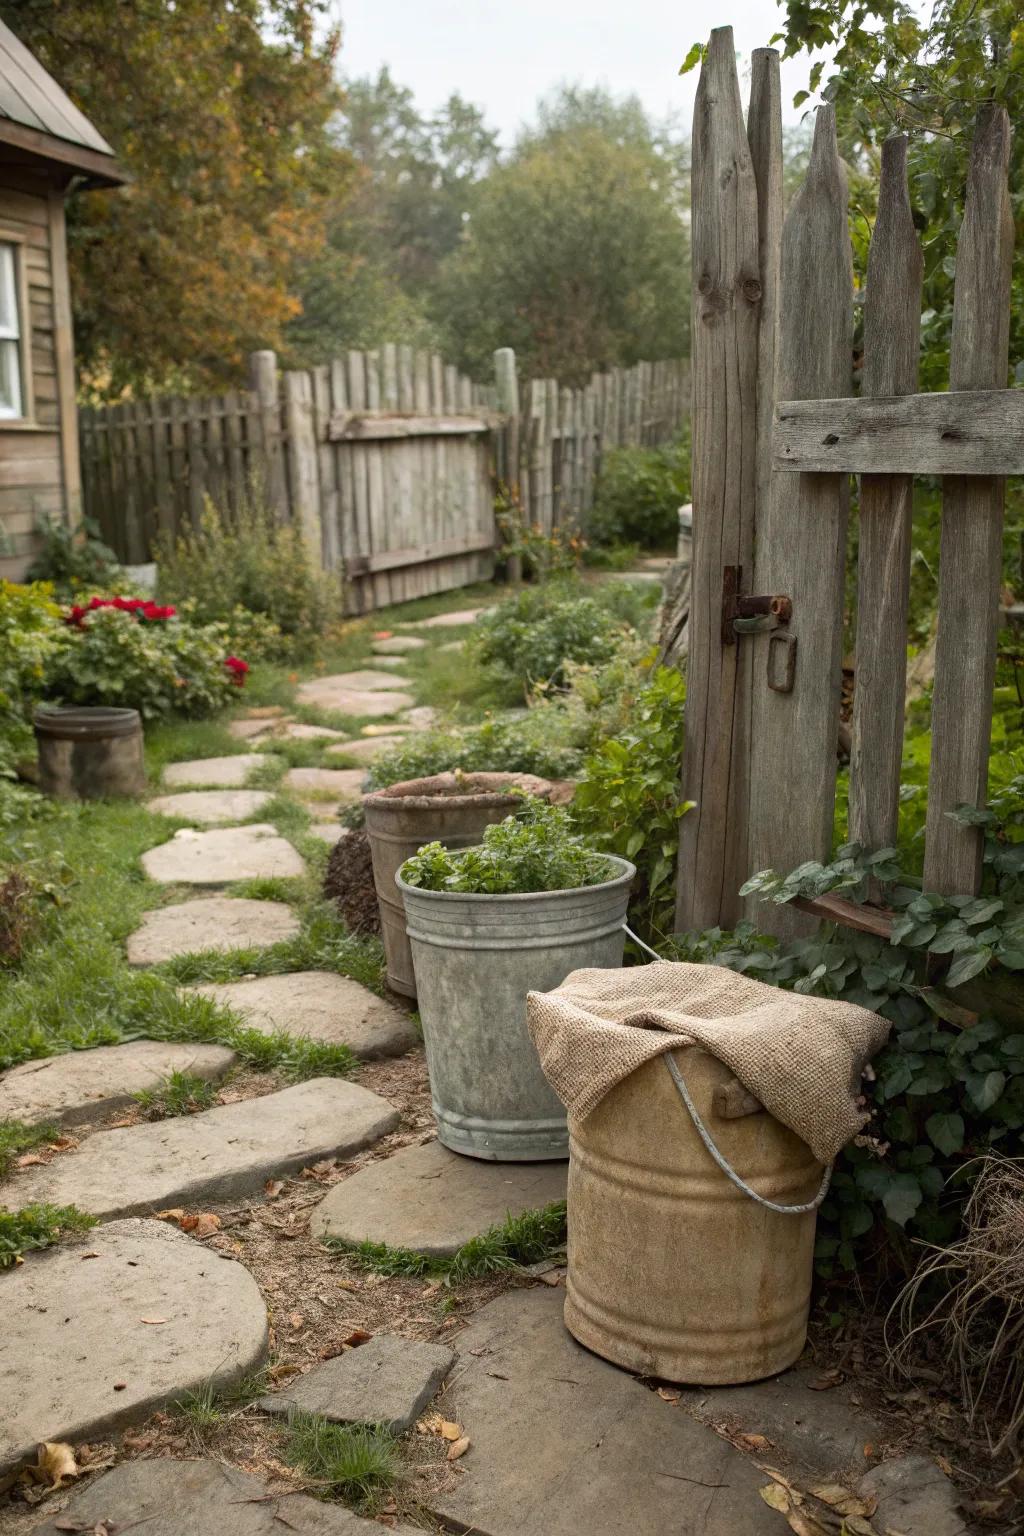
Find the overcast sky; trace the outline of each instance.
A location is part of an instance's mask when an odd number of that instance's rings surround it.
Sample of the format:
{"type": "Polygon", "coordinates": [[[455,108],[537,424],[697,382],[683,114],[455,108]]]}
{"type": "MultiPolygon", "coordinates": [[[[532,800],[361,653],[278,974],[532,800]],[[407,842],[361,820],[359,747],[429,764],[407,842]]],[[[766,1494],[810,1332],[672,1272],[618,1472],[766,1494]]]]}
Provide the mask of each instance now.
{"type": "MultiPolygon", "coordinates": [[[[751,49],[768,44],[784,16],[774,0],[734,0],[719,14],[675,0],[483,0],[333,0],[343,26],[341,69],[345,75],[374,74],[386,63],[396,81],[411,88],[422,111],[434,110],[454,91],[482,107],[507,144],[521,123],[532,116],[536,99],[561,82],[607,85],[617,95],[635,93],[654,117],[678,113],[689,128],[697,74],[679,78],[678,68],[690,45],[720,21],[733,24],[743,77],[747,74],[751,49]]],[[[790,106],[795,93],[806,86],[810,63],[801,58],[782,65],[784,118],[795,124],[802,116],[790,106]]]]}

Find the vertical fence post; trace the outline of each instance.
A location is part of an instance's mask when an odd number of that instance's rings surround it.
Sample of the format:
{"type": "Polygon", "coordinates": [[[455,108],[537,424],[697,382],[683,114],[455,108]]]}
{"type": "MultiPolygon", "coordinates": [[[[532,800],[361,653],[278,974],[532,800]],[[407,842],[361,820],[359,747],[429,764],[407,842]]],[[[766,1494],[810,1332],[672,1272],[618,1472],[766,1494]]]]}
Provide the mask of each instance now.
{"type": "MultiPolygon", "coordinates": [[[[504,347],[494,352],[494,371],[497,409],[505,419],[496,434],[498,451],[496,455],[497,477],[507,490],[513,507],[517,506],[524,521],[528,521],[528,475],[520,476],[521,440],[519,387],[514,348],[504,347]]],[[[522,559],[520,555],[511,555],[506,563],[509,582],[518,583],[522,577],[522,559]]]]}
{"type": "MultiPolygon", "coordinates": [[[[981,879],[982,838],[978,829],[958,826],[947,814],[962,803],[981,808],[986,793],[1002,552],[1004,481],[996,477],[948,477],[943,487],[937,639],[924,877],[925,889],[954,895],[976,891],[981,879]]],[[[950,391],[1006,388],[1014,228],[1007,182],[1010,148],[1010,122],[1004,108],[990,104],[978,114],[963,221],[958,239],[950,359],[950,391]]]]}
{"type": "Polygon", "coordinates": [[[724,629],[722,612],[724,569],[749,573],[753,563],[759,296],[757,192],[741,106],[731,27],[712,30],[695,101],[692,156],[693,366],[693,466],[694,546],[682,791],[696,806],[681,822],[676,929],[731,926],[739,911],[738,888],[745,877],[749,688],[749,649],[724,629]]]}
{"type": "Polygon", "coordinates": [[[277,359],[274,351],[266,349],[252,352],[249,357],[249,372],[250,388],[257,395],[265,469],[265,487],[268,498],[281,520],[287,520],[289,509],[282,451],[277,359]]]}
{"type": "Polygon", "coordinates": [[[322,540],[322,525],[317,444],[314,422],[312,382],[308,370],[286,372],[283,377],[289,499],[293,519],[298,525],[310,553],[320,568],[325,568],[322,540]]]}
{"type": "MultiPolygon", "coordinates": [[[[754,669],[750,781],[750,855],[752,868],[791,869],[803,861],[828,858],[833,834],[836,754],[842,654],[848,479],[844,474],[773,474],[767,519],[758,528],[754,591],[791,597],[793,618],[785,634],[771,633],[750,638],[754,669]]],[[[840,398],[851,393],[853,325],[852,254],[847,220],[848,186],[837,148],[834,107],[819,107],[808,174],[785,220],[782,239],[776,386],[778,400],[840,398]]],[[[765,904],[757,909],[758,926],[782,936],[807,930],[814,923],[786,906],[765,904]]]]}

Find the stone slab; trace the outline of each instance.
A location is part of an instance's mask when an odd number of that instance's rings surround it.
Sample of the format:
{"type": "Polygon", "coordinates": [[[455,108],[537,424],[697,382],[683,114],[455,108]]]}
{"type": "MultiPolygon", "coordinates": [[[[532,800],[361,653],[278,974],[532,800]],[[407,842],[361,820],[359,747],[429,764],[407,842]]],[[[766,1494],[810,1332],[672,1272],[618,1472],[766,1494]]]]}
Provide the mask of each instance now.
{"type": "Polygon", "coordinates": [[[202,898],[155,909],[146,913],[140,926],[126,941],[127,962],[133,966],[147,966],[161,963],[181,955],[212,952],[223,953],[244,949],[264,949],[297,935],[302,925],[290,907],[281,902],[222,896],[202,898]]]}
{"type": "Polygon", "coordinates": [[[415,630],[456,627],[474,624],[484,610],[483,606],[439,614],[423,620],[405,621],[399,626],[403,629],[411,629],[415,630]]]}
{"type": "Polygon", "coordinates": [[[378,1334],[366,1343],[314,1367],[302,1376],[290,1379],[280,1392],[263,1397],[257,1405],[270,1414],[288,1414],[293,1407],[335,1422],[385,1424],[396,1436],[410,1429],[449,1371],[455,1359],[454,1351],[443,1345],[378,1334]]]}
{"type": "MultiPolygon", "coordinates": [[[[404,667],[406,658],[402,657],[395,657],[377,656],[373,658],[373,666],[398,672],[404,667]]],[[[403,681],[407,680],[403,677],[403,681]]]]}
{"type": "Polygon", "coordinates": [[[301,876],[305,871],[305,863],[291,844],[270,824],[257,824],[198,832],[191,829],[181,829],[167,842],[143,854],[141,862],[146,875],[152,880],[166,884],[183,883],[206,886],[220,886],[247,879],[301,876]]]}
{"type": "Polygon", "coordinates": [[[459,1421],[472,1446],[459,1465],[463,1472],[453,1490],[424,1494],[428,1509],[452,1528],[489,1536],[624,1536],[777,1536],[784,1523],[758,1496],[767,1477],[724,1439],[693,1420],[677,1405],[666,1403],[630,1375],[588,1353],[573,1341],[562,1323],[562,1291],[538,1288],[508,1292],[481,1309],[459,1337],[459,1371],[445,1397],[445,1417],[459,1421]]]}
{"type": "Polygon", "coordinates": [[[415,727],[407,723],[397,722],[389,722],[385,724],[372,724],[364,725],[360,730],[360,736],[370,738],[385,735],[392,735],[407,734],[414,731],[415,727]]]}
{"type": "Polygon", "coordinates": [[[119,1045],[103,1046],[21,1063],[0,1075],[0,1119],[16,1119],[30,1124],[52,1122],[67,1125],[86,1123],[132,1101],[135,1094],[158,1086],[173,1072],[182,1072],[211,1082],[220,1078],[238,1061],[235,1052],[217,1045],[138,1040],[119,1045]]]}
{"type": "Polygon", "coordinates": [[[334,846],[340,839],[347,829],[342,828],[338,823],[326,821],[312,823],[307,830],[310,836],[314,836],[330,846],[334,846]]]}
{"type": "Polygon", "coordinates": [[[316,1078],[259,1098],[220,1106],[200,1113],[93,1134],[78,1150],[59,1156],[50,1164],[23,1170],[0,1184],[0,1207],[14,1209],[37,1202],[76,1206],[102,1219],[154,1212],[167,1207],[238,1198],[262,1189],[267,1178],[279,1177],[326,1158],[350,1155],[391,1132],[400,1116],[383,1098],[356,1084],[334,1078],[316,1078]]]}
{"type": "Polygon", "coordinates": [[[346,1045],[363,1060],[400,1055],[417,1043],[417,1033],[408,1015],[351,978],[324,971],[308,971],[220,984],[204,984],[190,989],[234,1009],[243,1016],[246,1025],[268,1035],[279,1029],[295,1036],[346,1045]]]}
{"type": "Polygon", "coordinates": [[[696,1391],[684,1391],[683,1399],[695,1416],[708,1423],[728,1419],[744,1432],[762,1434],[799,1466],[834,1481],[842,1481],[847,1471],[861,1472],[865,1465],[863,1450],[865,1443],[877,1444],[882,1437],[880,1425],[849,1399],[857,1393],[849,1382],[822,1390],[814,1390],[810,1383],[821,1382],[821,1370],[799,1366],[759,1382],[730,1387],[703,1387],[696,1391]]]}
{"type": "MultiPolygon", "coordinates": [[[[303,703],[343,714],[370,718],[391,715],[414,704],[413,696],[396,690],[392,693],[385,686],[363,691],[340,685],[336,679],[328,677],[310,680],[300,686],[299,697],[303,703]]],[[[379,680],[385,681],[385,674],[379,673],[379,680]]]]}
{"type": "Polygon", "coordinates": [[[400,735],[381,736],[360,739],[338,743],[326,749],[326,756],[344,756],[360,762],[370,762],[403,743],[404,737],[400,735]]]}
{"type": "Polygon", "coordinates": [[[243,821],[263,810],[273,797],[271,791],[243,789],[206,790],[190,791],[157,797],[148,802],[148,809],[163,815],[185,819],[203,825],[243,821]]]}
{"type": "Polygon", "coordinates": [[[407,710],[405,716],[406,721],[416,730],[425,730],[432,729],[438,722],[438,713],[432,706],[417,706],[407,710]]]}
{"type": "Polygon", "coordinates": [[[4,1325],[0,1332],[0,1472],[35,1452],[37,1441],[90,1441],[208,1382],[223,1387],[257,1366],[266,1354],[268,1335],[266,1309],[254,1278],[239,1263],[225,1262],[173,1228],[152,1220],[117,1222],[35,1256],[3,1275],[4,1325]]]}
{"type": "Polygon", "coordinates": [[[272,720],[243,718],[229,722],[227,729],[229,733],[234,739],[244,741],[258,739],[271,731],[276,723],[272,720]]]}
{"type": "Polygon", "coordinates": [[[327,727],[299,722],[287,725],[279,734],[282,738],[297,740],[345,740],[345,733],[341,731],[327,727]]]}
{"type": "MultiPolygon", "coordinates": [[[[37,1536],[63,1536],[69,1527],[58,1522],[70,1518],[85,1535],[106,1525],[112,1533],[140,1528],[142,1536],[259,1536],[286,1536],[289,1531],[304,1536],[379,1536],[382,1525],[360,1517],[342,1506],[284,1489],[277,1498],[256,1478],[232,1466],[207,1459],[186,1460],[155,1458],[124,1462],[82,1489],[68,1504],[66,1512],[37,1528],[37,1536]]],[[[408,1525],[389,1527],[401,1536],[422,1536],[408,1525]]]]}
{"type": "Polygon", "coordinates": [[[163,782],[168,785],[198,787],[240,787],[246,784],[249,774],[255,769],[265,764],[266,758],[262,753],[243,753],[234,755],[178,762],[167,765],[163,772],[163,782]]]}
{"type": "Polygon", "coordinates": [[[312,1226],[315,1233],[357,1243],[367,1239],[437,1257],[449,1256],[474,1237],[512,1216],[566,1199],[567,1162],[506,1164],[461,1157],[435,1141],[403,1148],[387,1159],[372,1162],[333,1188],[313,1214],[312,1226]]]}
{"type": "Polygon", "coordinates": [[[874,1468],[861,1479],[858,1485],[858,1493],[877,1496],[879,1506],[871,1521],[878,1530],[902,1532],[907,1536],[968,1536],[969,1528],[959,1511],[959,1503],[955,1487],[930,1457],[916,1454],[889,1460],[874,1468]]]}
{"type": "Polygon", "coordinates": [[[329,791],[340,800],[353,803],[361,798],[365,772],[361,769],[336,769],[317,767],[300,767],[289,770],[282,781],[285,787],[300,793],[319,790],[329,791]]]}
{"type": "Polygon", "coordinates": [[[411,635],[397,635],[393,634],[372,640],[372,651],[378,655],[399,655],[425,648],[427,642],[421,638],[411,635]]]}
{"type": "MultiPolygon", "coordinates": [[[[398,689],[403,688],[403,680],[390,675],[388,671],[375,668],[368,668],[327,676],[313,681],[333,688],[359,692],[398,689]]],[[[298,696],[303,697],[303,690],[311,685],[307,683],[300,687],[298,696]]]]}

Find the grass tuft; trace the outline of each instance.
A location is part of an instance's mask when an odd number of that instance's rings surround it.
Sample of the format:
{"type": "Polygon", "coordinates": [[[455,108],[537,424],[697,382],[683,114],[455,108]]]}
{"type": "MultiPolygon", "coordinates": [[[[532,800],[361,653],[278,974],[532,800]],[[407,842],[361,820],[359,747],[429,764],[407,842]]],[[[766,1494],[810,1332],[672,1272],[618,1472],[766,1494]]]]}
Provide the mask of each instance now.
{"type": "Polygon", "coordinates": [[[17,1211],[0,1211],[0,1269],[11,1267],[27,1252],[46,1248],[57,1242],[62,1236],[70,1232],[87,1230],[96,1224],[96,1219],[72,1206],[58,1207],[46,1204],[34,1204],[17,1211]]]}
{"type": "Polygon", "coordinates": [[[54,1140],[59,1134],[57,1127],[52,1124],[30,1124],[17,1120],[0,1120],[0,1177],[6,1176],[16,1156],[34,1147],[54,1140]]]}
{"type": "Polygon", "coordinates": [[[367,1240],[357,1243],[331,1238],[325,1239],[325,1246],[332,1252],[349,1258],[358,1268],[389,1276],[438,1277],[450,1285],[462,1284],[498,1272],[512,1270],[547,1259],[557,1259],[564,1251],[566,1240],[566,1202],[557,1202],[541,1209],[507,1217],[505,1222],[472,1239],[450,1257],[434,1258],[403,1248],[396,1248],[367,1240]]]}
{"type": "Polygon", "coordinates": [[[173,1071],[157,1088],[141,1090],[132,1096],[145,1112],[153,1120],[192,1114],[208,1109],[215,1103],[218,1085],[188,1072],[173,1071]]]}
{"type": "Polygon", "coordinates": [[[293,1412],[289,1418],[285,1456],[292,1464],[300,1467],[326,1491],[354,1505],[365,1506],[394,1487],[401,1477],[402,1467],[395,1438],[383,1426],[372,1424],[335,1424],[311,1414],[293,1412]]]}

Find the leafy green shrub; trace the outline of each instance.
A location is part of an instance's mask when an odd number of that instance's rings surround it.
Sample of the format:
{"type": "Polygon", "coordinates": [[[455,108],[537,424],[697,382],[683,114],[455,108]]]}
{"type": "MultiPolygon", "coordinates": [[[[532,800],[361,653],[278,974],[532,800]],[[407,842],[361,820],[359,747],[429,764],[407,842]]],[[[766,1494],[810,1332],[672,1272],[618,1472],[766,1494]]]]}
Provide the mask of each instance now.
{"type": "Polygon", "coordinates": [[[572,776],[582,761],[573,720],[554,704],[545,703],[515,719],[496,718],[471,727],[419,732],[409,736],[403,743],[375,760],[369,769],[368,782],[373,789],[446,771],[483,772],[523,772],[556,779],[572,776]]]}
{"type": "Polygon", "coordinates": [[[69,623],[48,675],[47,696],[72,704],[130,706],[138,709],[147,720],[174,712],[194,716],[211,714],[228,703],[236,690],[238,674],[229,668],[225,626],[191,624],[177,617],[150,622],[138,619],[133,613],[107,606],[89,613],[80,625],[69,623]]]}
{"type": "Polygon", "coordinates": [[[671,933],[674,904],[674,874],[677,860],[679,819],[693,804],[680,799],[680,768],[683,746],[685,683],[675,668],[659,667],[638,695],[627,730],[600,743],[587,759],[570,809],[574,823],[593,845],[635,862],[638,873],[630,904],[630,920],[650,942],[671,933]]]}
{"type": "Polygon", "coordinates": [[[598,546],[635,544],[647,549],[675,549],[678,536],[678,508],[690,500],[690,443],[685,438],[670,446],[659,448],[624,447],[611,450],[604,458],[596,489],[594,506],[587,523],[586,531],[591,544],[598,546]]]}
{"type": "Polygon", "coordinates": [[[11,1267],[27,1252],[52,1246],[64,1233],[86,1230],[96,1224],[97,1219],[71,1206],[65,1207],[37,1204],[15,1211],[0,1211],[0,1269],[11,1267]]]}
{"type": "Polygon", "coordinates": [[[26,576],[28,582],[49,582],[61,600],[71,600],[84,590],[102,591],[125,588],[125,578],[114,551],[103,542],[100,527],[93,519],[83,519],[74,530],[56,519],[45,519],[40,523],[41,547],[26,576]]]}
{"type": "Polygon", "coordinates": [[[31,715],[34,704],[45,692],[49,668],[63,641],[63,628],[58,607],[52,598],[52,589],[46,584],[20,585],[0,580],[0,778],[12,779],[15,761],[31,745],[31,715]]]}
{"type": "Polygon", "coordinates": [[[602,883],[612,877],[613,867],[591,849],[573,829],[567,812],[562,808],[525,796],[521,812],[485,829],[481,846],[450,852],[438,842],[427,844],[401,866],[401,877],[410,885],[425,890],[482,894],[534,893],[578,888],[602,883]]]}
{"type": "Polygon", "coordinates": [[[554,576],[573,572],[578,568],[587,546],[578,529],[568,524],[555,528],[548,534],[539,523],[528,523],[517,500],[504,487],[495,500],[495,516],[502,543],[499,553],[504,560],[520,558],[524,575],[542,581],[554,576]]]}
{"type": "Polygon", "coordinates": [[[237,623],[236,611],[239,607],[270,620],[280,630],[279,654],[292,655],[310,648],[335,616],[338,593],[332,591],[331,581],[319,571],[299,529],[294,523],[282,523],[254,486],[237,511],[224,514],[207,498],[199,527],[183,531],[174,542],[164,539],[157,548],[159,590],[165,601],[188,603],[199,621],[237,623]]]}
{"type": "Polygon", "coordinates": [[[573,583],[551,583],[526,589],[480,616],[472,643],[478,660],[510,679],[524,692],[538,685],[564,687],[566,662],[600,663],[611,659],[629,623],[622,610],[631,602],[629,594],[618,591],[598,596],[583,595],[573,583]]]}

